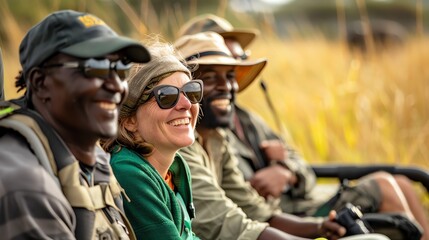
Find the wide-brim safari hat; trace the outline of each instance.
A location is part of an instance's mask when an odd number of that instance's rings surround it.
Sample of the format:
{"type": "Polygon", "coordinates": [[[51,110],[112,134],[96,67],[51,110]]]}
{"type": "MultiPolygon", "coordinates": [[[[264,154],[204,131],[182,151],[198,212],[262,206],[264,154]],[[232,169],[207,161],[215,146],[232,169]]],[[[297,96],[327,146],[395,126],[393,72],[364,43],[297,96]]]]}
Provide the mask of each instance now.
{"type": "Polygon", "coordinates": [[[234,58],[225,44],[223,37],[214,32],[204,32],[192,35],[185,35],[175,41],[174,45],[183,58],[185,59],[188,65],[222,65],[235,66],[235,75],[239,88],[239,92],[243,90],[252,83],[263,69],[267,63],[267,59],[261,59],[241,61],[234,58]]]}
{"type": "Polygon", "coordinates": [[[255,38],[259,33],[259,31],[255,29],[243,29],[235,28],[225,19],[212,14],[204,14],[193,18],[183,25],[180,29],[178,33],[179,37],[186,35],[190,35],[202,32],[210,31],[218,33],[225,38],[235,38],[244,50],[255,38]]]}

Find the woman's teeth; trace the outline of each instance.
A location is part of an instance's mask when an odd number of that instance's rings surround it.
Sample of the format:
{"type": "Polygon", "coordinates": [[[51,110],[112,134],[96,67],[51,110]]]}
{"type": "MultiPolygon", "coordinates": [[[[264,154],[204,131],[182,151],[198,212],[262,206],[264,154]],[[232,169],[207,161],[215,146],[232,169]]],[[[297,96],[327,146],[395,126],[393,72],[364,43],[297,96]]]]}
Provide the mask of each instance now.
{"type": "Polygon", "coordinates": [[[189,118],[186,118],[182,119],[177,119],[169,122],[168,124],[171,125],[176,126],[181,125],[185,125],[189,124],[190,120],[189,122],[189,118]]]}

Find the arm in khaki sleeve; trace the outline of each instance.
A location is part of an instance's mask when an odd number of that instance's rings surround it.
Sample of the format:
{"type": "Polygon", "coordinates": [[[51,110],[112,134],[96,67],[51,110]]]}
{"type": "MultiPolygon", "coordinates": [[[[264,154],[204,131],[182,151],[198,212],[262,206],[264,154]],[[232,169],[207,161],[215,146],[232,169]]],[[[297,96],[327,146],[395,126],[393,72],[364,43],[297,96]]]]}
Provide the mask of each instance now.
{"type": "Polygon", "coordinates": [[[319,237],[321,235],[325,235],[327,231],[334,236],[339,236],[344,235],[345,231],[341,226],[331,220],[325,220],[321,218],[302,218],[286,213],[282,213],[277,204],[269,204],[245,181],[238,168],[236,159],[230,156],[227,144],[222,147],[213,148],[218,152],[222,152],[223,159],[212,159],[214,162],[221,161],[223,169],[220,181],[222,189],[224,190],[227,197],[228,197],[243,210],[250,219],[269,223],[270,227],[265,229],[261,234],[258,239],[303,239],[319,237]],[[276,231],[275,229],[282,231],[283,232],[276,231]]]}
{"type": "Polygon", "coordinates": [[[226,195],[244,211],[248,217],[254,220],[265,222],[269,220],[272,216],[281,212],[281,210],[276,202],[271,203],[266,201],[263,197],[261,197],[258,193],[249,183],[245,181],[241,171],[238,168],[238,161],[235,157],[231,155],[227,145],[225,146],[226,150],[223,155],[223,176],[221,184],[222,189],[225,191],[226,195]]]}
{"type": "Polygon", "coordinates": [[[217,183],[216,175],[210,167],[210,162],[207,155],[201,145],[196,142],[189,147],[180,150],[180,152],[188,164],[191,171],[192,179],[192,184],[193,198],[196,209],[196,217],[192,223],[194,232],[203,239],[258,239],[258,236],[267,228],[268,224],[250,220],[239,207],[226,197],[225,193],[217,183]]]}
{"type": "MultiPolygon", "coordinates": [[[[289,193],[293,197],[303,197],[313,189],[316,183],[316,177],[314,172],[309,164],[299,155],[297,151],[285,143],[286,145],[286,151],[285,155],[288,158],[282,161],[281,160],[281,165],[286,167],[296,175],[298,182],[291,188],[289,193]]],[[[280,141],[284,142],[260,117],[250,112],[248,112],[250,120],[255,127],[258,136],[261,141],[273,139],[282,140],[280,141]]]]}

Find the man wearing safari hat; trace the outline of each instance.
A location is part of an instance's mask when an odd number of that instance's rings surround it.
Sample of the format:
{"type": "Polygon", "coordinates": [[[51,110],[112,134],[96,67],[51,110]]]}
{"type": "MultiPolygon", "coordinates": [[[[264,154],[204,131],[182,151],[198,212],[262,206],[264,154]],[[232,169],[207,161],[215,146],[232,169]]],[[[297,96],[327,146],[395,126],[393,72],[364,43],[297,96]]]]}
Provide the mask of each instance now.
{"type": "Polygon", "coordinates": [[[237,162],[233,157],[225,137],[225,128],[231,127],[234,110],[233,104],[237,90],[251,82],[262,70],[266,63],[265,59],[243,62],[237,61],[230,52],[219,34],[212,32],[206,32],[193,35],[186,35],[176,40],[175,46],[190,67],[195,68],[194,77],[203,81],[204,85],[204,96],[201,104],[202,116],[196,127],[196,141],[189,147],[184,148],[180,152],[189,165],[191,171],[194,202],[197,214],[193,222],[194,230],[198,236],[204,239],[289,239],[294,238],[290,234],[302,237],[314,238],[321,235],[342,236],[346,230],[336,223],[331,221],[335,213],[326,220],[321,219],[304,221],[291,215],[285,214],[277,207],[269,204],[249,185],[245,182],[237,166],[237,162]]]}
{"type": "MultiPolygon", "coordinates": [[[[231,130],[227,130],[228,140],[235,156],[239,161],[239,167],[245,177],[260,195],[268,199],[273,197],[281,199],[280,206],[284,212],[302,215],[326,216],[330,209],[338,210],[344,207],[345,203],[350,202],[361,207],[363,212],[402,212],[413,220],[415,218],[427,234],[429,230],[429,224],[425,212],[409,179],[404,176],[394,176],[384,173],[377,173],[369,175],[353,187],[346,187],[341,190],[341,195],[333,196],[335,192],[331,191],[326,192],[326,188],[322,188],[325,193],[321,195],[315,181],[315,175],[310,166],[295,150],[285,144],[283,140],[259,117],[234,103],[235,110],[234,123],[231,130]],[[328,204],[324,203],[331,199],[328,204]],[[399,204],[390,204],[395,202],[399,204]]],[[[211,14],[205,14],[196,17],[185,23],[179,31],[179,35],[210,31],[218,32],[224,39],[226,44],[233,55],[237,59],[245,60],[248,56],[244,50],[257,35],[257,31],[250,29],[235,29],[227,20],[211,14]]],[[[239,92],[249,85],[239,88],[239,92]]]]}
{"type": "Polygon", "coordinates": [[[0,213],[0,232],[3,239],[134,239],[134,234],[122,212],[121,188],[112,174],[109,163],[109,155],[102,150],[98,143],[100,139],[116,136],[117,130],[118,110],[128,93],[128,86],[125,79],[132,62],[144,63],[150,61],[150,56],[146,48],[138,42],[118,35],[99,18],[91,14],[69,10],[63,10],[51,14],[29,30],[20,45],[20,60],[23,70],[16,83],[20,89],[26,88],[26,93],[23,98],[1,103],[0,114],[0,213]]]}
{"type": "Polygon", "coordinates": [[[259,36],[259,31],[255,29],[241,29],[235,28],[226,20],[222,18],[212,14],[204,14],[193,18],[184,24],[179,30],[177,34],[179,38],[184,35],[189,35],[201,32],[211,31],[220,34],[224,38],[226,46],[228,47],[234,58],[244,60],[248,58],[249,52],[244,51],[253,41],[258,34],[259,36]]]}
{"type": "MultiPolygon", "coordinates": [[[[239,167],[247,181],[264,197],[278,197],[282,196],[284,200],[281,205],[283,211],[290,213],[298,213],[293,210],[298,210],[288,201],[289,197],[298,198],[302,198],[315,187],[316,177],[310,166],[291,148],[285,144],[281,137],[276,134],[261,117],[241,107],[234,102],[235,111],[234,118],[234,124],[226,131],[229,136],[228,139],[235,155],[239,161],[239,167]],[[286,189],[289,194],[284,194],[286,189]]],[[[191,19],[181,27],[178,33],[180,36],[184,34],[193,34],[208,31],[213,31],[219,33],[224,39],[226,44],[234,57],[239,60],[246,60],[249,54],[245,50],[258,34],[258,31],[251,29],[236,29],[225,19],[212,14],[204,14],[191,19]]],[[[247,85],[237,90],[240,92],[244,90],[247,85]]]]}

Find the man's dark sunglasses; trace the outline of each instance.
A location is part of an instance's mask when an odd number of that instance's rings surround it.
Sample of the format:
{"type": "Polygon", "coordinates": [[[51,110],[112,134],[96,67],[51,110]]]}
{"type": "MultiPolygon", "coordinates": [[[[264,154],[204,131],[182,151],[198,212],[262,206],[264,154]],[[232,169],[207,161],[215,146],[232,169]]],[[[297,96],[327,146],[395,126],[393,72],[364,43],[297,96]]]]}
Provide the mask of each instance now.
{"type": "Polygon", "coordinates": [[[177,103],[179,99],[181,91],[183,92],[187,99],[193,104],[199,103],[202,99],[203,95],[203,82],[200,80],[193,80],[183,85],[181,88],[170,85],[161,85],[154,87],[149,95],[148,99],[154,96],[157,102],[158,106],[162,109],[169,109],[174,107],[177,103]]]}
{"type": "Polygon", "coordinates": [[[124,60],[112,61],[108,59],[95,59],[91,58],[83,61],[78,61],[66,62],[48,65],[42,66],[45,68],[57,67],[70,68],[75,68],[80,69],[85,77],[90,78],[101,78],[105,79],[105,78],[109,77],[110,71],[114,70],[122,81],[128,76],[129,70],[131,68],[132,64],[124,60]]]}

